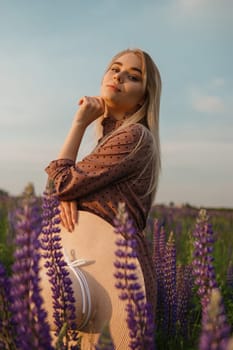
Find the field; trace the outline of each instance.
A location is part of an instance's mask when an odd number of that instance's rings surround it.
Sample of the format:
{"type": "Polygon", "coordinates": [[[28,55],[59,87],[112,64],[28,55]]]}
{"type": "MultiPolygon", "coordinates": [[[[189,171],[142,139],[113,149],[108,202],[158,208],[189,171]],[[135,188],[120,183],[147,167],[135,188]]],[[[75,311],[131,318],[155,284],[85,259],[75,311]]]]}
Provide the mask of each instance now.
{"type": "MultiPolygon", "coordinates": [[[[201,350],[218,349],[227,350],[227,343],[231,336],[231,329],[233,322],[233,210],[221,208],[206,208],[200,214],[200,209],[187,205],[183,207],[156,205],[152,208],[146,231],[152,250],[158,283],[158,301],[156,319],[156,326],[154,330],[156,341],[156,349],[161,350],[201,350]],[[217,287],[221,298],[215,306],[214,311],[209,309],[212,293],[217,287]]],[[[15,261],[13,252],[18,250],[15,241],[17,234],[17,228],[14,224],[16,209],[25,206],[25,201],[18,197],[10,197],[3,190],[0,195],[0,264],[6,268],[7,275],[12,275],[12,267],[15,261]]],[[[7,313],[0,305],[0,333],[4,334],[0,338],[0,349],[5,349],[4,337],[9,339],[9,334],[4,329],[3,315],[7,313]]],[[[35,197],[33,203],[40,207],[41,198],[35,197]]],[[[0,287],[0,299],[3,297],[3,283],[0,287]]],[[[24,212],[26,220],[30,221],[30,212],[28,217],[24,212]]],[[[57,349],[69,348],[58,345],[57,349]]],[[[8,349],[17,349],[13,344],[8,349]]],[[[27,197],[29,193],[24,193],[23,198],[27,197]]],[[[106,346],[101,349],[113,349],[106,346]]],[[[140,349],[135,344],[135,349],[140,349]]],[[[150,348],[145,346],[145,350],[150,348]]],[[[4,281],[0,278],[0,282],[4,281]]]]}
{"type": "MultiPolygon", "coordinates": [[[[216,280],[216,285],[220,290],[222,296],[229,326],[233,326],[233,271],[232,267],[233,251],[233,210],[205,208],[208,218],[209,232],[213,239],[209,244],[214,249],[207,254],[213,258],[212,265],[215,276],[208,276],[216,280]]],[[[202,258],[202,263],[206,263],[206,258],[201,253],[197,256],[194,252],[194,241],[199,239],[194,235],[197,230],[197,220],[200,209],[189,206],[181,207],[177,207],[155,206],[152,211],[149,222],[149,233],[152,235],[155,218],[164,226],[167,240],[170,232],[174,232],[174,237],[176,252],[176,268],[179,266],[190,266],[194,263],[194,259],[202,258]]],[[[207,344],[202,348],[199,344],[199,340],[202,330],[202,297],[197,293],[200,286],[200,282],[197,277],[193,286],[191,285],[191,295],[189,301],[184,323],[185,331],[182,335],[178,329],[178,325],[176,323],[176,331],[171,333],[167,332],[168,337],[163,335],[163,329],[158,336],[158,341],[159,349],[184,349],[188,350],[203,349],[211,349],[207,344]]],[[[203,229],[200,233],[204,235],[207,230],[203,229]]],[[[226,347],[219,347],[215,349],[226,349],[226,347]]],[[[196,251],[201,247],[197,246],[196,251]]],[[[190,288],[188,284],[185,288],[190,288]]],[[[176,272],[178,275],[178,268],[176,272]]]]}

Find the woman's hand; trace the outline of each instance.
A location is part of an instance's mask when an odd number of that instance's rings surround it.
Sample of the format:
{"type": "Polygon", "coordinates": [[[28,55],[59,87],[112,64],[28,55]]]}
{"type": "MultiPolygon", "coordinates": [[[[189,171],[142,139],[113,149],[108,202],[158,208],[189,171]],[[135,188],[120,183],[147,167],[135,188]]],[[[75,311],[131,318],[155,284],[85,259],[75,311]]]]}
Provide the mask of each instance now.
{"type": "Polygon", "coordinates": [[[79,104],[79,108],[75,115],[74,121],[75,125],[76,123],[80,124],[85,127],[85,128],[95,120],[105,113],[105,104],[103,98],[97,96],[93,97],[92,97],[85,96],[80,99],[79,104]]]}
{"type": "Polygon", "coordinates": [[[75,201],[60,201],[60,217],[62,226],[65,228],[70,232],[74,231],[75,227],[75,225],[78,221],[78,215],[77,206],[77,202],[75,201]]]}
{"type": "Polygon", "coordinates": [[[57,159],[69,159],[75,161],[79,150],[80,146],[86,127],[95,120],[99,117],[104,114],[106,110],[104,100],[100,97],[90,97],[84,96],[79,102],[80,107],[76,113],[70,130],[67,136],[59,154],[57,159]]]}

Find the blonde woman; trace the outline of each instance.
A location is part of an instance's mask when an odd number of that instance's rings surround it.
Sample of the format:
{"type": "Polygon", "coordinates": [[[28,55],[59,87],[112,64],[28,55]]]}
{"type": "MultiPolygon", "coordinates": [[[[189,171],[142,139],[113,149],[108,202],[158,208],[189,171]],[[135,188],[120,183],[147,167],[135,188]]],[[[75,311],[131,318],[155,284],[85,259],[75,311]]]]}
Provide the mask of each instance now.
{"type": "Polygon", "coordinates": [[[147,301],[151,303],[155,310],[156,296],[156,282],[151,258],[143,231],[146,225],[147,218],[157,189],[160,167],[159,118],[161,83],[159,71],[150,56],[140,49],[127,49],[117,54],[110,63],[103,77],[99,96],[85,96],[81,98],[69,132],[57,159],[51,162],[45,170],[53,181],[60,201],[62,228],[61,235],[67,261],[84,259],[80,266],[69,268],[77,303],[77,320],[83,336],[82,349],[92,349],[103,327],[108,324],[117,349],[128,349],[129,338],[123,301],[118,299],[118,292],[114,286],[114,243],[113,220],[116,215],[119,202],[124,202],[137,231],[138,276],[145,291],[147,301]],[[92,122],[97,122],[101,136],[94,150],[80,162],[75,162],[85,130],[92,122]],[[76,268],[81,276],[81,282],[77,275],[76,268]]]}

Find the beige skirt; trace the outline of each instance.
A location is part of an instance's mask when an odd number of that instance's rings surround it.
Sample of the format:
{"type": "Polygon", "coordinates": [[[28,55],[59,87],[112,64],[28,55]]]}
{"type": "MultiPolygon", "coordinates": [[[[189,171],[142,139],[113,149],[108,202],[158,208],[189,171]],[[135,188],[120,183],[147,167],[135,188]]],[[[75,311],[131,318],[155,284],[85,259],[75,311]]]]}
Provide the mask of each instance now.
{"type": "MultiPolygon", "coordinates": [[[[76,224],[75,231],[71,233],[61,227],[61,233],[62,243],[67,261],[73,262],[74,266],[69,268],[70,276],[76,302],[76,319],[82,340],[82,350],[93,350],[104,327],[108,326],[115,345],[115,349],[124,350],[129,349],[129,333],[126,321],[127,314],[125,310],[125,301],[119,300],[119,291],[115,286],[116,280],[114,276],[116,269],[114,266],[116,245],[115,243],[117,236],[112,226],[100,217],[88,212],[80,211],[78,217],[78,224],[76,224]],[[82,284],[79,279],[88,284],[88,289],[90,293],[89,298],[84,301],[82,284]],[[76,272],[78,271],[78,277],[76,272]]],[[[42,295],[45,301],[45,307],[48,314],[48,319],[51,329],[55,329],[53,318],[53,312],[51,287],[46,274],[46,269],[42,266],[41,275],[42,295]]],[[[143,274],[139,262],[135,258],[137,265],[137,276],[145,294],[143,274]]]]}

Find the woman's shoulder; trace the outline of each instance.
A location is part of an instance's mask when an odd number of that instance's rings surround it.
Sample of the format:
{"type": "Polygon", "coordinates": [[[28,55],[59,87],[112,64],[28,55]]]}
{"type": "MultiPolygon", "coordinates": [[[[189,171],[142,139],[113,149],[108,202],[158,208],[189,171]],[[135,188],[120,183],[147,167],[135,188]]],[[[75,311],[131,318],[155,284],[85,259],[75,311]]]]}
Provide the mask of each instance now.
{"type": "Polygon", "coordinates": [[[151,132],[147,127],[142,124],[138,123],[134,123],[132,124],[126,125],[119,128],[114,131],[111,136],[114,138],[116,137],[117,138],[119,137],[124,139],[130,140],[135,142],[140,140],[141,139],[149,141],[151,141],[153,140],[153,136],[151,132]]]}
{"type": "Polygon", "coordinates": [[[126,138],[130,139],[135,142],[142,141],[151,143],[153,140],[153,136],[151,132],[147,127],[140,123],[135,123],[127,125],[120,130],[119,129],[119,134],[121,134],[125,136],[126,138]]]}
{"type": "Polygon", "coordinates": [[[114,130],[111,134],[106,136],[99,144],[100,147],[111,147],[116,145],[117,146],[127,146],[127,145],[133,148],[138,145],[145,146],[151,146],[153,143],[153,136],[151,132],[148,128],[143,125],[139,123],[131,123],[133,124],[124,125],[114,130]]]}
{"type": "Polygon", "coordinates": [[[99,155],[100,153],[105,157],[109,155],[112,161],[113,155],[117,156],[119,162],[119,155],[123,159],[130,158],[127,156],[132,156],[136,161],[137,159],[136,155],[141,159],[145,159],[146,156],[150,157],[154,152],[154,139],[152,133],[143,125],[139,123],[124,125],[113,131],[110,135],[106,135],[106,137],[100,141],[96,147],[93,152],[99,155]]]}

